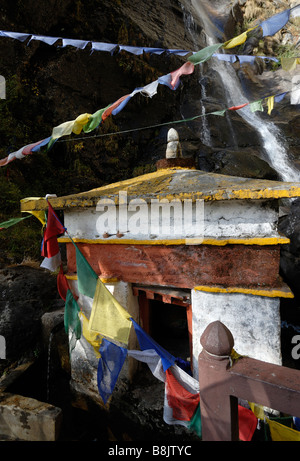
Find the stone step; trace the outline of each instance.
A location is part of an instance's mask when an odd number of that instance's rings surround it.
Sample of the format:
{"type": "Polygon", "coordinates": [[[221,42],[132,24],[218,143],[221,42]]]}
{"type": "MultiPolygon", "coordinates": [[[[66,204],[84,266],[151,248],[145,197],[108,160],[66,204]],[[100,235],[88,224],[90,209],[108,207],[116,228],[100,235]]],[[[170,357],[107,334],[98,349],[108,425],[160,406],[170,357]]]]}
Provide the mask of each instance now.
{"type": "Polygon", "coordinates": [[[44,402],[39,401],[35,399],[4,392],[0,394],[0,440],[44,441],[56,441],[59,435],[62,421],[62,410],[59,408],[44,402]]]}

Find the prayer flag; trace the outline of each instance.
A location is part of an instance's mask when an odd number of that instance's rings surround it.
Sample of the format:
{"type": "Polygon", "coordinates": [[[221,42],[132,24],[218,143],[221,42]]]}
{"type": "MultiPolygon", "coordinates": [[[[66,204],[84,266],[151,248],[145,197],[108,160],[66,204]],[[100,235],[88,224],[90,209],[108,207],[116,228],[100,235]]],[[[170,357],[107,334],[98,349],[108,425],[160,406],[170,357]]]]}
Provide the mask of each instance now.
{"type": "Polygon", "coordinates": [[[66,299],[64,315],[64,322],[65,330],[67,334],[71,334],[71,337],[69,341],[69,347],[70,353],[75,348],[76,342],[80,339],[82,330],[81,329],[81,323],[79,317],[80,308],[79,307],[76,300],[74,299],[71,289],[67,291],[66,299]]]}
{"type": "Polygon", "coordinates": [[[116,345],[105,339],[103,339],[99,352],[100,352],[100,356],[98,364],[97,375],[97,381],[99,392],[105,404],[112,393],[114,389],[120,372],[123,366],[127,353],[127,349],[116,345]]]}
{"type": "Polygon", "coordinates": [[[188,58],[188,61],[194,64],[194,65],[205,62],[211,58],[219,48],[223,46],[222,42],[217,44],[211,45],[200,50],[188,58]]]}
{"type": "Polygon", "coordinates": [[[26,34],[17,32],[1,31],[0,32],[0,36],[3,36],[19,40],[19,41],[23,42],[30,37],[30,34],[26,34]]]}
{"type": "Polygon", "coordinates": [[[297,65],[298,64],[300,63],[300,59],[297,57],[282,57],[281,60],[281,65],[283,70],[287,71],[291,71],[295,69],[297,65]]]}
{"type": "Polygon", "coordinates": [[[277,421],[266,418],[270,431],[270,433],[272,441],[300,441],[300,433],[299,431],[280,423],[277,421]]]}
{"type": "Polygon", "coordinates": [[[50,203],[48,201],[48,211],[47,224],[46,228],[44,232],[44,236],[42,244],[42,249],[41,253],[44,259],[40,267],[47,269],[51,271],[55,271],[59,267],[61,263],[61,255],[58,242],[57,237],[65,232],[65,229],[55,213],[50,203]]]}
{"type": "Polygon", "coordinates": [[[93,299],[95,294],[97,283],[98,277],[97,275],[88,262],[76,245],[75,244],[76,254],[76,262],[77,270],[78,284],[78,288],[79,292],[93,299]]]}
{"type": "Polygon", "coordinates": [[[269,115],[270,115],[274,107],[274,102],[275,96],[271,96],[267,98],[268,116],[269,115]]]}
{"type": "Polygon", "coordinates": [[[111,53],[112,54],[117,49],[118,45],[116,44],[112,44],[101,42],[91,42],[92,46],[92,52],[96,50],[97,51],[106,51],[111,53]]]}
{"type": "Polygon", "coordinates": [[[172,72],[171,73],[171,85],[172,89],[176,88],[179,82],[180,77],[183,75],[188,75],[193,73],[194,71],[194,65],[192,62],[188,61],[184,64],[178,69],[172,72]]]}
{"type": "Polygon", "coordinates": [[[199,394],[199,389],[195,388],[193,393],[184,388],[184,386],[180,383],[177,380],[174,376],[171,368],[166,370],[166,391],[167,401],[170,408],[172,408],[172,415],[174,419],[182,421],[190,421],[192,418],[197,407],[198,407],[200,399],[199,394]]]}
{"type": "Polygon", "coordinates": [[[28,218],[32,216],[31,215],[27,215],[27,216],[19,218],[12,218],[8,220],[1,223],[0,224],[0,229],[6,229],[18,223],[23,220],[28,218]]]}
{"type": "Polygon", "coordinates": [[[44,234],[42,249],[42,256],[49,258],[56,255],[59,251],[59,246],[57,241],[57,237],[65,232],[65,229],[53,209],[50,203],[48,201],[48,210],[47,225],[44,234]]]}
{"type": "Polygon", "coordinates": [[[100,357],[99,348],[101,344],[102,340],[102,338],[98,333],[94,333],[90,331],[88,327],[89,321],[85,315],[81,312],[79,314],[80,319],[82,323],[82,335],[93,348],[94,350],[95,355],[98,359],[100,357]]]}
{"type": "Polygon", "coordinates": [[[49,45],[52,45],[60,39],[60,37],[41,36],[39,36],[41,35],[32,35],[30,39],[29,43],[33,40],[41,41],[49,45]]]}
{"type": "Polygon", "coordinates": [[[110,116],[114,109],[115,109],[125,100],[131,95],[127,94],[120,98],[112,104],[103,112],[102,117],[102,121],[103,121],[109,116],[110,116]]]}
{"type": "Polygon", "coordinates": [[[248,32],[249,32],[257,27],[252,27],[254,28],[251,28],[234,38],[224,43],[223,46],[224,49],[229,49],[233,48],[242,44],[246,41],[248,32]]]}
{"type": "Polygon", "coordinates": [[[257,418],[253,412],[251,410],[240,405],[238,405],[238,412],[239,434],[239,439],[242,441],[251,441],[254,433],[257,427],[257,418]]]}
{"type": "Polygon", "coordinates": [[[109,105],[97,111],[93,114],[90,117],[88,121],[84,126],[83,124],[83,131],[86,133],[88,133],[98,127],[102,120],[102,116],[105,111],[111,106],[109,105]]]}
{"type": "Polygon", "coordinates": [[[262,104],[262,100],[260,100],[250,103],[250,108],[251,112],[262,111],[264,110],[262,104]]]}
{"type": "Polygon", "coordinates": [[[78,134],[80,134],[84,125],[85,125],[89,122],[91,115],[92,114],[85,113],[83,114],[82,114],[75,119],[73,129],[73,133],[78,134]]]}
{"type": "Polygon", "coordinates": [[[98,278],[96,286],[96,289],[93,301],[91,314],[89,322],[89,329],[113,340],[127,345],[132,324],[128,313],[110,292],[100,279],[98,278]]]}
{"type": "Polygon", "coordinates": [[[245,103],[237,106],[233,106],[227,109],[230,110],[238,110],[244,107],[250,103],[245,103]]]}
{"type": "Polygon", "coordinates": [[[160,357],[162,361],[163,369],[165,371],[171,366],[175,364],[175,358],[148,335],[133,319],[131,319],[139,342],[140,348],[143,350],[154,349],[160,357]]]}
{"type": "Polygon", "coordinates": [[[271,36],[278,32],[279,30],[283,28],[288,21],[290,16],[290,9],[287,9],[271,17],[260,23],[260,27],[262,28],[263,32],[263,36],[271,36]]]}
{"type": "Polygon", "coordinates": [[[67,39],[63,38],[62,41],[62,47],[65,47],[69,45],[72,46],[76,47],[78,49],[83,49],[87,46],[89,42],[88,41],[72,39],[67,39]]]}
{"type": "Polygon", "coordinates": [[[70,288],[66,277],[64,273],[63,272],[63,268],[61,264],[60,270],[57,276],[57,286],[58,292],[61,298],[65,301],[66,301],[66,299],[67,293],[70,288]]]}

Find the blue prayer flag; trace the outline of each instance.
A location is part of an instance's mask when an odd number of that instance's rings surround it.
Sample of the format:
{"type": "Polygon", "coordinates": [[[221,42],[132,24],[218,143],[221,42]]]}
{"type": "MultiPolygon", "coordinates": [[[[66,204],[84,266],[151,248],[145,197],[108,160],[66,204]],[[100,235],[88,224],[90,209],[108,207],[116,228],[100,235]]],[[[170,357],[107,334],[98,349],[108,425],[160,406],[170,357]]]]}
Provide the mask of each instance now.
{"type": "Polygon", "coordinates": [[[97,379],[98,389],[105,405],[114,389],[116,383],[120,372],[122,368],[127,355],[127,349],[119,346],[103,338],[99,351],[101,356],[98,363],[97,375],[97,379]]]}
{"type": "Polygon", "coordinates": [[[278,32],[288,21],[290,16],[290,9],[288,9],[271,17],[261,23],[260,26],[262,28],[263,32],[263,36],[271,36],[278,32]]]}

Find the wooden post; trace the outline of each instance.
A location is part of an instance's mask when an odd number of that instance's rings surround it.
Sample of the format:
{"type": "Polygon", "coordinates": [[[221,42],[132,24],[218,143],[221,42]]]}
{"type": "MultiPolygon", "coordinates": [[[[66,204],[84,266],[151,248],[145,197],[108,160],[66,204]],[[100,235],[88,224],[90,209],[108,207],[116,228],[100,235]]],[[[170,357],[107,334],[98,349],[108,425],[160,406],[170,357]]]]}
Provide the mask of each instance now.
{"type": "Polygon", "coordinates": [[[235,363],[231,364],[231,355],[234,343],[233,336],[226,326],[220,322],[216,321],[208,325],[200,340],[203,349],[198,358],[201,415],[202,425],[202,441],[239,441],[238,414],[238,397],[291,415],[300,417],[300,371],[286,367],[261,361],[247,357],[242,357],[235,363]]]}
{"type": "Polygon", "coordinates": [[[230,377],[228,370],[230,366],[230,357],[234,343],[233,335],[223,323],[217,321],[210,324],[202,334],[200,342],[203,348],[198,358],[199,376],[201,417],[202,425],[202,441],[234,441],[238,440],[238,403],[237,398],[229,395],[228,390],[228,381],[230,377]]]}

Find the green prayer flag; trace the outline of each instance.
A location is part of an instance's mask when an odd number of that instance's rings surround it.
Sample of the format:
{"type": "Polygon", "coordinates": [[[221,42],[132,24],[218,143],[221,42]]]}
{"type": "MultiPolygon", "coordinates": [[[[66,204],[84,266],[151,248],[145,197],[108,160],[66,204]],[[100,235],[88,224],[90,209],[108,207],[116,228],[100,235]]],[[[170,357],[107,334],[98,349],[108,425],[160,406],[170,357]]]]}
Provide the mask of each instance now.
{"type": "Polygon", "coordinates": [[[97,283],[98,277],[86,259],[76,245],[76,264],[77,268],[78,288],[79,292],[93,299],[95,294],[97,283]]]}
{"type": "Polygon", "coordinates": [[[202,426],[201,419],[200,404],[199,404],[196,409],[194,414],[187,427],[188,427],[188,429],[194,432],[201,438],[202,436],[202,426]]]}
{"type": "Polygon", "coordinates": [[[19,218],[12,218],[8,220],[1,223],[0,224],[0,229],[6,229],[18,223],[23,220],[28,218],[32,216],[33,215],[27,215],[27,216],[19,218]]]}
{"type": "Polygon", "coordinates": [[[250,103],[250,108],[251,112],[260,111],[264,111],[262,104],[262,100],[260,100],[250,103]]]}
{"type": "Polygon", "coordinates": [[[91,116],[89,120],[83,127],[83,131],[86,133],[88,133],[98,127],[98,126],[101,122],[103,114],[110,106],[111,104],[106,107],[102,109],[99,110],[93,114],[91,116]]]}
{"type": "Polygon", "coordinates": [[[211,45],[195,53],[187,59],[191,62],[194,64],[198,64],[206,61],[212,57],[212,55],[224,44],[220,43],[222,44],[217,44],[211,45]]]}
{"type": "Polygon", "coordinates": [[[74,348],[76,344],[77,340],[79,340],[81,336],[81,324],[79,316],[80,309],[70,290],[67,291],[65,306],[64,315],[64,324],[66,333],[69,334],[70,331],[72,334],[69,347],[71,352],[74,348]]]}
{"type": "MultiPolygon", "coordinates": [[[[218,111],[215,111],[209,114],[211,115],[224,116],[226,112],[226,109],[218,111]]],[[[209,115],[208,113],[207,115],[209,115]]]]}

